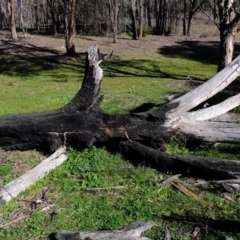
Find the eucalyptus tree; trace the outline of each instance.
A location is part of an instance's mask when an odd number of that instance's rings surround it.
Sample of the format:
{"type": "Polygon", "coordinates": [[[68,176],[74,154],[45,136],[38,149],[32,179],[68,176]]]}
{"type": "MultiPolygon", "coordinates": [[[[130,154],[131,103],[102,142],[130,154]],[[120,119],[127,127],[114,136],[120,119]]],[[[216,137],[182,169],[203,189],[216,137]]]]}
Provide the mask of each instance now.
{"type": "Polygon", "coordinates": [[[225,67],[232,61],[234,48],[235,36],[240,29],[239,23],[240,19],[240,13],[238,9],[239,2],[235,0],[208,0],[208,6],[210,10],[209,12],[201,7],[201,9],[217,27],[219,31],[220,35],[220,57],[218,65],[218,71],[222,70],[225,67]]]}
{"type": "Polygon", "coordinates": [[[112,28],[113,36],[113,43],[116,43],[117,39],[118,29],[118,23],[119,7],[120,3],[119,0],[108,0],[109,2],[109,14],[112,28]]]}
{"type": "Polygon", "coordinates": [[[58,0],[47,0],[47,6],[49,10],[51,18],[52,24],[52,28],[54,36],[56,36],[58,33],[58,27],[59,23],[58,25],[57,21],[58,23],[57,18],[58,15],[57,15],[59,7],[59,3],[58,0]]]}
{"type": "Polygon", "coordinates": [[[75,45],[74,41],[76,36],[76,11],[77,1],[79,0],[63,0],[64,19],[65,21],[65,37],[66,51],[67,55],[75,55],[76,51],[75,50],[75,45]]]}
{"type": "Polygon", "coordinates": [[[8,6],[8,10],[10,22],[10,26],[11,32],[12,41],[18,41],[17,30],[16,32],[15,16],[15,1],[13,0],[8,0],[7,2],[8,6]]]}
{"type": "Polygon", "coordinates": [[[179,24],[180,15],[182,7],[183,4],[181,0],[155,0],[154,7],[155,17],[156,21],[155,28],[155,33],[158,35],[168,34],[172,33],[174,28],[179,24]]]}
{"type": "Polygon", "coordinates": [[[0,29],[3,29],[8,28],[9,24],[9,21],[7,11],[7,4],[3,2],[0,2],[0,29]]]}
{"type": "Polygon", "coordinates": [[[190,36],[191,34],[192,21],[194,16],[200,9],[207,0],[184,0],[183,17],[183,35],[187,35],[190,36]]]}
{"type": "Polygon", "coordinates": [[[143,0],[139,0],[138,2],[139,6],[139,32],[138,37],[140,40],[143,36],[143,32],[144,18],[144,9],[143,0]]]}
{"type": "Polygon", "coordinates": [[[136,0],[131,0],[131,4],[130,13],[132,24],[131,23],[132,27],[131,25],[132,29],[132,38],[133,40],[137,40],[138,38],[137,30],[136,21],[136,10],[137,12],[136,4],[136,0]]]}

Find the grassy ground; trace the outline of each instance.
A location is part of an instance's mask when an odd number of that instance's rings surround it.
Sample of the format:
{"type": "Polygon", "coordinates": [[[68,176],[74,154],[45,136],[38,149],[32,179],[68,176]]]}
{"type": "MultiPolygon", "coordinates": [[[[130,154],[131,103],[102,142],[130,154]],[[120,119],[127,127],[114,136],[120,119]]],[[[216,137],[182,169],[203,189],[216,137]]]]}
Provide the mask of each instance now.
{"type": "MultiPolygon", "coordinates": [[[[182,193],[171,185],[164,186],[160,183],[172,173],[164,173],[142,166],[135,166],[130,162],[119,155],[112,155],[105,150],[94,148],[80,151],[68,148],[68,160],[42,180],[38,182],[19,196],[14,200],[0,207],[0,239],[53,239],[53,233],[64,229],[75,230],[117,229],[136,221],[154,221],[158,225],[144,234],[153,239],[165,239],[165,232],[167,228],[174,239],[188,240],[194,239],[192,233],[196,226],[200,227],[199,239],[217,239],[217,234],[221,232],[240,240],[239,231],[239,193],[225,193],[214,184],[204,188],[190,188],[200,199],[195,199],[182,193]],[[123,186],[119,189],[96,190],[96,188],[123,186]],[[50,210],[42,211],[45,206],[50,206],[50,210]]],[[[216,65],[214,61],[217,55],[214,41],[209,43],[205,41],[191,41],[183,38],[171,39],[164,37],[149,37],[140,42],[133,42],[125,36],[115,45],[111,44],[111,39],[78,37],[76,50],[80,53],[86,50],[87,46],[97,42],[104,53],[109,53],[113,48],[115,52],[113,59],[108,60],[103,63],[104,75],[102,86],[102,91],[104,95],[103,109],[108,112],[145,111],[155,107],[165,102],[167,94],[171,94],[191,87],[191,79],[204,81],[214,75],[216,70],[216,65]]],[[[20,44],[15,45],[2,41],[0,48],[1,57],[0,76],[1,85],[0,90],[0,115],[55,109],[67,103],[79,89],[84,70],[83,54],[79,54],[72,59],[62,54],[63,40],[46,37],[35,36],[31,39],[25,40],[20,44]]],[[[41,161],[45,157],[40,153],[33,151],[23,152],[15,151],[8,153],[1,151],[0,162],[1,186],[12,180],[41,161]]],[[[165,150],[170,153],[189,155],[208,155],[233,159],[240,159],[239,147],[221,146],[217,149],[208,146],[204,151],[200,148],[192,152],[183,145],[179,146],[173,139],[165,145],[165,150]]],[[[193,183],[197,179],[180,178],[179,182],[186,184],[193,183]]],[[[2,39],[6,33],[0,33],[2,39]]]]}

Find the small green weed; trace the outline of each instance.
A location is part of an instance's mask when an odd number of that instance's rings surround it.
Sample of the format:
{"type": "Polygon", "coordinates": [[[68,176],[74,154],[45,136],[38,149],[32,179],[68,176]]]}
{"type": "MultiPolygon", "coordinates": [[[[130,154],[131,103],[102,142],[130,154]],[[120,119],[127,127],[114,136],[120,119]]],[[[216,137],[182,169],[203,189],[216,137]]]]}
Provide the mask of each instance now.
{"type": "Polygon", "coordinates": [[[11,170],[11,167],[8,165],[2,165],[0,168],[0,176],[5,176],[9,174],[11,170]]]}
{"type": "Polygon", "coordinates": [[[181,142],[180,142],[175,138],[177,137],[174,137],[170,138],[168,143],[166,144],[165,145],[165,150],[167,153],[179,155],[188,156],[190,155],[189,149],[187,147],[186,149],[185,143],[181,142]]]}
{"type": "MultiPolygon", "coordinates": [[[[112,155],[104,149],[95,147],[79,152],[72,149],[68,152],[68,160],[62,165],[53,171],[45,178],[20,195],[17,199],[8,203],[4,207],[0,207],[0,211],[5,222],[9,222],[16,211],[26,211],[22,221],[13,224],[3,229],[1,233],[4,239],[22,238],[33,239],[39,237],[46,240],[51,233],[65,229],[69,230],[74,229],[85,230],[108,229],[117,229],[132,222],[153,220],[157,223],[156,227],[146,233],[150,237],[155,240],[160,239],[164,239],[164,233],[163,229],[167,227],[170,231],[172,236],[178,239],[187,239],[191,237],[186,233],[192,230],[198,219],[207,218],[220,219],[229,218],[227,219],[237,220],[236,211],[240,211],[234,202],[226,204],[225,200],[220,197],[215,196],[210,192],[204,192],[203,201],[196,200],[185,195],[170,186],[161,186],[161,179],[166,179],[168,175],[159,174],[156,170],[140,166],[134,168],[131,163],[125,160],[119,155],[112,155]],[[55,206],[48,212],[43,212],[39,211],[45,206],[40,204],[33,213],[31,209],[31,204],[34,199],[41,199],[43,189],[48,189],[47,194],[47,201],[55,206]],[[220,212],[209,206],[204,201],[211,202],[217,206],[221,206],[222,211],[220,212]],[[183,220],[183,223],[177,221],[176,215],[183,219],[187,218],[187,216],[194,216],[196,220],[183,220]],[[123,186],[123,189],[115,189],[114,186],[123,186]],[[54,220],[50,217],[54,214],[54,220]],[[104,188],[99,191],[98,188],[104,188]]],[[[195,194],[202,194],[200,190],[194,189],[195,194]]]]}

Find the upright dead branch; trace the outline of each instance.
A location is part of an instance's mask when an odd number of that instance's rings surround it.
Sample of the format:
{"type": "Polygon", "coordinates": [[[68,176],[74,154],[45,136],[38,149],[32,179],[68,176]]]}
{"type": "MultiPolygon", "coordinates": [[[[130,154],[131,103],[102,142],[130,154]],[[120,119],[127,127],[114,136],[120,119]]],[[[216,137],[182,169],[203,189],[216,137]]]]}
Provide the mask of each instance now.
{"type": "Polygon", "coordinates": [[[89,48],[86,54],[85,67],[85,73],[83,82],[81,88],[75,97],[65,106],[61,109],[65,112],[69,112],[86,111],[92,109],[99,109],[100,104],[103,98],[99,98],[101,81],[103,76],[103,71],[100,65],[102,61],[102,57],[99,50],[97,46],[95,45],[96,46],[89,47],[89,48]]]}

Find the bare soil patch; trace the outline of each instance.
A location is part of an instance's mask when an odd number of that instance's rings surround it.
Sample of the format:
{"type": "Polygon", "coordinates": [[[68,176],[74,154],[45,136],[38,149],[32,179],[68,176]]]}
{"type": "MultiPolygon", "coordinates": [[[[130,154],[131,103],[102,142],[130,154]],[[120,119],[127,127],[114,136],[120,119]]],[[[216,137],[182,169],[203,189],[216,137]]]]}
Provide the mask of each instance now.
{"type": "MultiPolygon", "coordinates": [[[[128,36],[124,35],[118,37],[117,43],[113,44],[112,42],[112,38],[91,36],[78,36],[75,40],[76,49],[77,53],[85,53],[89,46],[97,44],[103,53],[108,52],[113,50],[116,55],[121,56],[127,56],[132,57],[135,52],[149,55],[159,52],[162,48],[167,49],[173,49],[177,55],[178,53],[178,47],[180,51],[184,47],[185,52],[197,50],[201,45],[206,46],[209,44],[211,46],[213,42],[218,43],[218,37],[204,38],[191,38],[184,36],[159,36],[149,35],[145,37],[140,41],[134,41],[128,36]],[[190,50],[187,48],[191,47],[190,50]]],[[[31,35],[27,38],[19,37],[20,41],[14,44],[9,41],[9,33],[1,31],[0,34],[0,50],[5,52],[5,54],[26,56],[33,55],[37,57],[46,57],[48,56],[65,54],[65,42],[63,34],[56,37],[41,35],[31,35]],[[13,48],[12,45],[20,47],[13,48]]]]}

